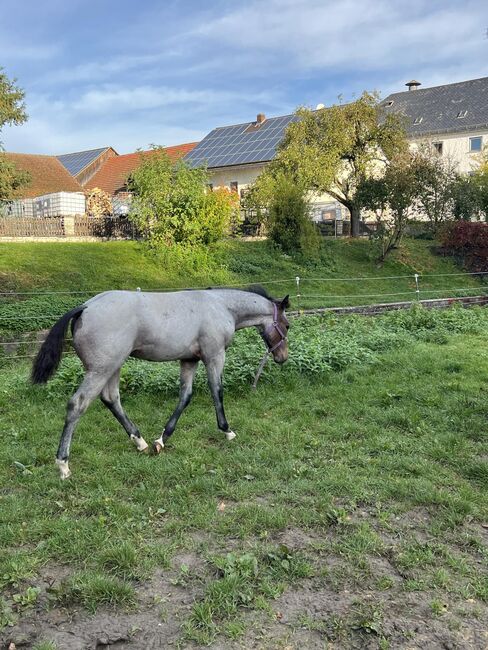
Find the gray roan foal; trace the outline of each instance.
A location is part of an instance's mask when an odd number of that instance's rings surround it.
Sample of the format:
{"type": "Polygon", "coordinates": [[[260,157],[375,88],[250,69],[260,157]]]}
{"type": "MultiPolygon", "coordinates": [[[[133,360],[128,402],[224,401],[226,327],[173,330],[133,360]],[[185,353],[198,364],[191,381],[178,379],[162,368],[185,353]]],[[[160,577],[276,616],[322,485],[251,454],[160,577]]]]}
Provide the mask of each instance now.
{"type": "Polygon", "coordinates": [[[148,445],[133,422],[128,418],[121,404],[119,390],[120,368],[127,358],[132,357],[153,361],[180,360],[181,367],[179,403],[167,423],[162,434],[153,444],[154,453],[159,453],[174,429],[181,414],[191,400],[193,379],[200,360],[205,364],[211,393],[215,406],[218,426],[231,441],[235,436],[226,419],[223,406],[222,374],[226,349],[231,343],[236,330],[252,326],[257,327],[275,361],[280,364],[287,360],[288,354],[286,335],[289,325],[284,312],[289,304],[287,295],[282,301],[271,299],[261,287],[246,290],[220,289],[195,290],[161,293],[154,292],[109,291],[96,296],[65,314],[51,329],[33,364],[32,379],[34,383],[45,383],[55,372],[61,359],[65,335],[70,321],[73,335],[73,346],[86,371],[83,381],[68,403],[67,414],[56,457],[62,480],[70,475],[68,460],[72,435],[79,419],[97,395],[125,429],[139,451],[146,451],[148,445]]]}

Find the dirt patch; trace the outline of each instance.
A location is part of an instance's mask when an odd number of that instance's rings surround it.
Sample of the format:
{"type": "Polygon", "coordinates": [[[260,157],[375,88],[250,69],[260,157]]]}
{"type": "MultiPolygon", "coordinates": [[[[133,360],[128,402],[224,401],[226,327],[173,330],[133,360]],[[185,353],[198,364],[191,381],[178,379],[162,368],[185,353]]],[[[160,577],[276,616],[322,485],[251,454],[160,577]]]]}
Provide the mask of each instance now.
{"type": "MultiPolygon", "coordinates": [[[[272,544],[283,544],[292,552],[304,552],[316,566],[316,575],[288,587],[280,597],[269,601],[268,611],[241,610],[238,618],[244,623],[242,636],[235,640],[219,636],[210,646],[216,650],[318,650],[378,649],[382,647],[398,650],[484,650],[488,647],[488,606],[472,599],[462,599],[427,591],[405,591],[403,578],[385,556],[368,556],[365,577],[351,559],[340,558],[324,549],[323,542],[335,534],[333,526],[330,530],[312,531],[290,528],[273,536],[272,544]]],[[[41,640],[55,642],[57,650],[85,650],[108,649],[149,650],[163,648],[198,648],[197,644],[182,641],[182,625],[188,618],[195,602],[202,599],[209,581],[216,578],[206,561],[207,553],[224,554],[231,547],[222,548],[207,536],[196,534],[192,542],[201,549],[184,550],[173,557],[171,569],[156,571],[151,579],[136,585],[137,604],[135,610],[127,611],[102,608],[93,616],[82,609],[59,607],[50,596],[71,573],[68,567],[44,567],[35,585],[42,589],[35,608],[24,612],[18,624],[0,633],[0,650],[6,650],[12,642],[16,648],[31,648],[41,640]]],[[[429,523],[423,511],[413,514],[407,513],[394,522],[412,532],[429,523]]],[[[255,540],[231,544],[233,549],[244,552],[255,540]]]]}

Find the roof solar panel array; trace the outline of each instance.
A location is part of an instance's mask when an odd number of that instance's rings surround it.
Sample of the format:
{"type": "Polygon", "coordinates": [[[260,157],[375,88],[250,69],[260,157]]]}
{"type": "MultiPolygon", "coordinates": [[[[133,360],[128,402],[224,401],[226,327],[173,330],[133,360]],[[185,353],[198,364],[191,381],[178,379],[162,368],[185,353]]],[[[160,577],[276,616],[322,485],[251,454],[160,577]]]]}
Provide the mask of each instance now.
{"type": "Polygon", "coordinates": [[[273,159],[278,145],[283,138],[287,125],[296,118],[292,115],[282,116],[283,117],[270,118],[259,124],[253,122],[214,129],[184,158],[193,166],[205,165],[210,168],[220,167],[269,161],[273,159]]]}
{"type": "Polygon", "coordinates": [[[107,149],[107,147],[97,149],[61,155],[57,156],[58,159],[70,173],[71,175],[75,176],[107,149]]]}

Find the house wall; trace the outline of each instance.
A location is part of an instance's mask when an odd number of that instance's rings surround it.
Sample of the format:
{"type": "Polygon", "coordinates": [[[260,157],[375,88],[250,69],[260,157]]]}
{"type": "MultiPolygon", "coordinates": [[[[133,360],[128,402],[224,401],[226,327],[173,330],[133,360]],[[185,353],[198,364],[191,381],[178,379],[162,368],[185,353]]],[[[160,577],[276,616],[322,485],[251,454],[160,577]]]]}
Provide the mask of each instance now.
{"type": "Polygon", "coordinates": [[[447,157],[457,163],[459,172],[465,174],[473,171],[478,167],[480,158],[480,153],[470,152],[470,137],[482,136],[482,148],[488,146],[488,130],[480,130],[478,131],[472,131],[460,134],[444,134],[434,135],[417,140],[412,141],[411,145],[413,148],[425,143],[435,143],[442,142],[442,156],[447,157]]]}
{"type": "Polygon", "coordinates": [[[256,180],[265,167],[267,163],[259,163],[254,165],[238,165],[224,168],[212,169],[209,170],[211,175],[210,181],[214,189],[221,187],[225,187],[231,190],[231,182],[238,182],[238,191],[244,190],[256,180]]]}

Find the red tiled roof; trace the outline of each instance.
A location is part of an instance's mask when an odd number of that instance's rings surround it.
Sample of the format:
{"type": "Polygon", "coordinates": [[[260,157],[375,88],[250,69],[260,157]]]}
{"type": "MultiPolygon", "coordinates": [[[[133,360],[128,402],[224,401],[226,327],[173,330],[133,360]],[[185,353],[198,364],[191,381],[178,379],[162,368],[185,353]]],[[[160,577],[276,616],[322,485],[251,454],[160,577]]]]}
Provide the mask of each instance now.
{"type": "Polygon", "coordinates": [[[25,187],[21,189],[20,194],[21,198],[32,198],[55,192],[79,192],[84,190],[76,179],[72,177],[58,159],[54,156],[12,153],[6,152],[4,155],[20,169],[29,172],[31,176],[30,183],[25,187]]]}
{"type": "MultiPolygon", "coordinates": [[[[111,195],[124,189],[129,174],[139,166],[141,157],[141,152],[136,153],[114,156],[108,159],[104,165],[98,171],[85,185],[85,189],[90,190],[90,189],[99,188],[111,195]]],[[[165,148],[166,152],[173,161],[180,159],[194,148],[197,143],[195,142],[165,148]]],[[[146,151],[142,155],[152,154],[152,151],[146,151]]]]}

